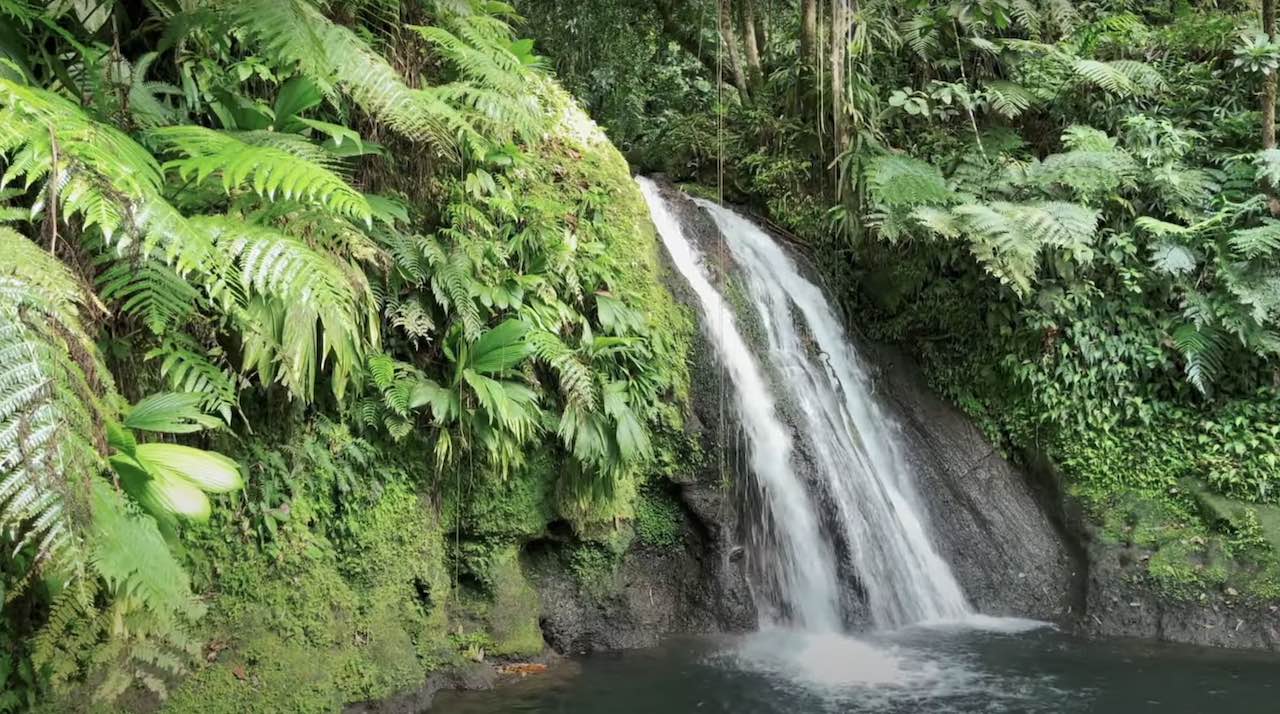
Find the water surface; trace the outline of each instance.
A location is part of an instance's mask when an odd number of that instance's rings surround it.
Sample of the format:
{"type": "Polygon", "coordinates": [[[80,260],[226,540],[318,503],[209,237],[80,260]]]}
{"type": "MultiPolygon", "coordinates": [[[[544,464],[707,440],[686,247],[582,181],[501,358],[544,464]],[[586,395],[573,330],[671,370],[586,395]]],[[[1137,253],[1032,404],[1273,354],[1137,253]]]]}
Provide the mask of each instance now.
{"type": "Polygon", "coordinates": [[[1280,711],[1280,656],[1126,641],[1086,641],[1047,629],[1026,629],[1017,621],[990,621],[982,627],[934,625],[863,638],[768,631],[740,638],[674,640],[658,648],[571,660],[547,673],[484,693],[441,693],[432,714],[720,714],[971,713],[1070,713],[1273,714],[1280,711]]]}

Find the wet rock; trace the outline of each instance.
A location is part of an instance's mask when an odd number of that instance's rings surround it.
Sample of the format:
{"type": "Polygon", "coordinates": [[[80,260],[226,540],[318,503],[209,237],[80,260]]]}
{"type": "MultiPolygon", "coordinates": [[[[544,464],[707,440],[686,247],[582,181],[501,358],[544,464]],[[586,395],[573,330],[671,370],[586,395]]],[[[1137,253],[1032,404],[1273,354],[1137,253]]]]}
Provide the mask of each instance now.
{"type": "Polygon", "coordinates": [[[1142,638],[1205,646],[1280,651],[1280,612],[1274,606],[1239,603],[1229,591],[1221,594],[1198,593],[1195,597],[1177,598],[1157,590],[1145,575],[1145,563],[1126,546],[1105,542],[1095,537],[1091,528],[1084,526],[1083,536],[1088,539],[1087,617],[1081,619],[1081,629],[1087,634],[1095,636],[1142,638]],[[1138,603],[1138,607],[1116,607],[1117,601],[1138,603]]]}
{"type": "Polygon", "coordinates": [[[876,390],[900,429],[905,455],[917,479],[918,489],[930,512],[936,545],[950,564],[972,605],[985,614],[1017,616],[1065,622],[1083,610],[1083,556],[1073,545],[1057,505],[1056,487],[1030,469],[1017,469],[993,447],[965,414],[933,393],[912,361],[897,350],[882,346],[863,346],[863,353],[876,369],[876,390]]]}

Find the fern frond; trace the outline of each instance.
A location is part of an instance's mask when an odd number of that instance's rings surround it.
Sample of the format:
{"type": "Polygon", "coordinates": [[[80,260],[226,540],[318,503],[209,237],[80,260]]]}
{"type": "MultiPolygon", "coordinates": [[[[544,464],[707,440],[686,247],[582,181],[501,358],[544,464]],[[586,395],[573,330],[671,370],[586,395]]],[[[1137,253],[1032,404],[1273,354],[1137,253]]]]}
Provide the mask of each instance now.
{"type": "Polygon", "coordinates": [[[1066,153],[1050,155],[1027,171],[1027,178],[1030,183],[1046,190],[1060,185],[1082,199],[1102,197],[1132,184],[1137,173],[1137,164],[1128,153],[1121,150],[1102,151],[1088,150],[1074,150],[1066,153]]]}
{"type": "Polygon", "coordinates": [[[874,201],[878,204],[889,207],[910,207],[932,204],[946,205],[955,201],[957,197],[950,189],[938,168],[926,162],[900,155],[888,155],[870,161],[866,173],[866,180],[874,201]]]}
{"type": "Polygon", "coordinates": [[[1223,367],[1223,353],[1226,341],[1220,333],[1209,327],[1198,327],[1192,324],[1184,324],[1177,327],[1172,334],[1172,339],[1175,346],[1185,359],[1185,370],[1188,381],[1200,392],[1207,395],[1214,380],[1223,367]]]}
{"type": "Polygon", "coordinates": [[[387,61],[351,30],[334,24],[309,3],[302,0],[239,0],[230,5],[228,12],[234,26],[266,54],[287,67],[295,67],[331,97],[340,89],[365,110],[409,138],[432,142],[441,151],[452,151],[456,134],[476,134],[464,117],[429,90],[412,89],[387,61]]]}
{"type": "Polygon", "coordinates": [[[552,369],[558,376],[562,391],[569,405],[588,412],[595,408],[594,374],[590,367],[582,362],[574,352],[553,333],[541,330],[532,332],[527,337],[528,342],[532,345],[536,358],[552,369]]]}
{"type": "Polygon", "coordinates": [[[169,161],[163,167],[175,170],[184,181],[193,178],[198,183],[215,174],[220,175],[222,187],[228,194],[247,184],[258,195],[273,201],[278,195],[284,199],[313,202],[339,214],[367,222],[372,221],[371,210],[365,198],[344,180],[324,167],[286,151],[272,147],[248,144],[231,135],[202,127],[188,125],[162,128],[149,132],[152,139],[162,146],[186,157],[169,161]]]}
{"type": "Polygon", "coordinates": [[[997,81],[987,85],[987,92],[990,98],[992,108],[1002,116],[1012,119],[1018,117],[1034,103],[1035,97],[1020,85],[1007,81],[997,81]]]}
{"type": "Polygon", "coordinates": [[[154,335],[163,335],[171,326],[184,324],[195,312],[200,296],[198,291],[164,264],[151,260],[133,261],[127,259],[114,261],[96,279],[101,298],[108,302],[119,302],[119,312],[140,317],[154,335]]]}
{"type": "Polygon", "coordinates": [[[247,291],[276,302],[277,307],[261,306],[245,314],[246,329],[255,333],[255,349],[247,362],[257,365],[265,379],[273,373],[263,362],[276,362],[282,369],[279,375],[295,395],[310,401],[316,367],[331,355],[334,360],[333,386],[336,394],[341,395],[366,349],[377,345],[376,311],[374,305],[337,260],[284,233],[227,217],[207,216],[191,220],[193,225],[210,237],[219,250],[239,268],[239,281],[247,291]],[[314,332],[317,318],[324,330],[323,346],[317,354],[314,332]],[[288,306],[292,313],[282,321],[278,306],[288,306]]]}
{"type": "Polygon", "coordinates": [[[170,388],[177,392],[197,393],[203,395],[202,407],[205,411],[219,414],[225,423],[230,423],[233,409],[238,408],[239,389],[229,370],[215,362],[221,354],[221,348],[202,345],[181,331],[169,331],[159,345],[144,355],[147,360],[160,359],[160,375],[165,378],[170,388]]]}
{"type": "Polygon", "coordinates": [[[104,470],[106,446],[105,423],[115,417],[110,398],[115,392],[114,384],[79,316],[88,298],[75,279],[57,259],[14,231],[0,226],[0,526],[22,544],[33,543],[39,562],[75,545],[76,532],[87,520],[87,507],[82,496],[85,485],[104,470]]]}
{"type": "Polygon", "coordinates": [[[1230,235],[1228,240],[1233,252],[1247,261],[1280,253],[1280,221],[1269,220],[1263,225],[1252,228],[1233,231],[1230,235]]]}

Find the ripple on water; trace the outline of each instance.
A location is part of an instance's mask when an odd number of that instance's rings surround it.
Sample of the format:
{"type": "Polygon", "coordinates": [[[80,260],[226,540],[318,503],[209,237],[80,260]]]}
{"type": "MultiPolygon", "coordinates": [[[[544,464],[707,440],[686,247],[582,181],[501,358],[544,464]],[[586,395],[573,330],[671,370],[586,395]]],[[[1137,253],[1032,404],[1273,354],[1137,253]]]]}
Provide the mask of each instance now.
{"type": "MultiPolygon", "coordinates": [[[[775,688],[817,701],[823,710],[832,712],[1009,711],[1012,702],[1025,712],[1069,711],[1051,676],[1031,677],[983,671],[971,654],[955,649],[924,649],[892,640],[897,633],[887,633],[864,639],[836,633],[810,633],[776,629],[757,632],[710,656],[708,664],[765,677],[775,688]]],[[[1032,620],[981,619],[934,623],[918,628],[908,640],[917,640],[922,630],[957,631],[981,630],[1000,634],[1021,632],[1046,626],[1032,620]]]]}

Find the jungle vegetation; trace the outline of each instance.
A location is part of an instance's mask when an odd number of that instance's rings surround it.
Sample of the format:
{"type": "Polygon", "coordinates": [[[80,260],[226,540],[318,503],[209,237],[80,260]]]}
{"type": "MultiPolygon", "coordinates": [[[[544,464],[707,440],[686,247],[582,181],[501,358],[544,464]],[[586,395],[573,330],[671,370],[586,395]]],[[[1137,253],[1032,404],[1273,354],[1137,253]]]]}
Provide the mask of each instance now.
{"type": "Polygon", "coordinates": [[[1280,232],[1275,116],[1276,68],[1280,58],[1274,2],[942,0],[657,0],[646,2],[528,0],[517,5],[560,76],[641,172],[660,172],[712,197],[751,206],[821,264],[862,338],[905,345],[921,361],[934,386],[968,411],[1010,456],[1033,464],[1052,463],[1102,538],[1146,550],[1146,575],[1171,596],[1197,598],[1223,590],[1268,602],[1280,595],[1280,232]]]}
{"type": "Polygon", "coordinates": [[[679,507],[664,495],[664,474],[695,456],[681,434],[690,320],[657,283],[652,232],[623,160],[574,103],[578,97],[638,172],[663,172],[700,192],[751,206],[825,267],[859,337],[907,345],[940,391],[965,408],[1011,457],[1055,463],[1101,537],[1147,550],[1146,575],[1170,597],[1203,598],[1210,589],[1266,603],[1280,598],[1280,159],[1275,136],[1277,41],[1274,2],[992,0],[467,0],[0,0],[0,711],[157,708],[179,711],[325,711],[415,685],[431,670],[458,660],[535,652],[542,646],[519,548],[564,525],[560,558],[588,592],[607,586],[611,565],[633,541],[659,548],[679,543],[679,507]]]}
{"type": "MultiPolygon", "coordinates": [[[[456,627],[448,641],[441,610],[459,570],[494,567],[471,577],[498,602],[510,591],[505,546],[490,545],[473,557],[457,543],[454,578],[443,578],[445,519],[481,524],[484,502],[443,493],[449,475],[509,484],[537,467],[565,517],[583,520],[618,493],[634,499],[636,474],[654,462],[659,432],[679,428],[673,396],[685,390],[679,315],[665,315],[652,273],[652,242],[625,165],[512,29],[513,7],[479,0],[39,2],[4,0],[0,4],[0,512],[0,597],[0,712],[158,700],[229,645],[215,631],[270,632],[276,649],[264,655],[245,643],[236,656],[279,669],[278,695],[313,698],[261,704],[262,710],[324,710],[421,681],[434,658],[488,646],[456,627]],[[316,648],[370,641],[407,661],[328,664],[296,644],[298,638],[316,648]],[[309,695],[292,666],[332,666],[309,695]]],[[[212,699],[239,712],[255,708],[245,693],[212,699]]],[[[186,699],[209,711],[198,685],[186,699]]]]}

